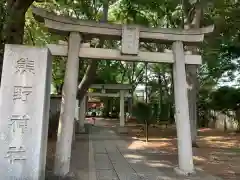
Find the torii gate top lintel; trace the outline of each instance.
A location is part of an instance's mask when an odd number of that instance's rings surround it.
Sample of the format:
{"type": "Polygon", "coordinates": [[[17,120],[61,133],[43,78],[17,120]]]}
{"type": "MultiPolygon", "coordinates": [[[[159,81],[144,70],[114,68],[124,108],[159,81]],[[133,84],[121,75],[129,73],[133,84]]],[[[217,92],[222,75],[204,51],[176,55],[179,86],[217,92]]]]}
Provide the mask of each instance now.
{"type": "MultiPolygon", "coordinates": [[[[121,39],[122,35],[122,30],[124,25],[113,24],[107,23],[101,23],[93,21],[80,20],[75,18],[67,17],[48,12],[42,8],[38,8],[33,6],[32,9],[34,15],[37,20],[41,22],[44,22],[46,27],[51,31],[51,30],[58,33],[80,32],[84,35],[92,35],[95,37],[103,36],[107,38],[116,39],[121,39]]],[[[133,27],[138,28],[139,34],[139,40],[144,42],[148,41],[155,42],[168,42],[181,41],[187,43],[201,43],[204,39],[204,34],[210,33],[214,31],[214,26],[212,25],[204,28],[196,29],[183,30],[179,29],[155,28],[150,28],[144,27],[137,25],[130,25],[133,27]]]]}

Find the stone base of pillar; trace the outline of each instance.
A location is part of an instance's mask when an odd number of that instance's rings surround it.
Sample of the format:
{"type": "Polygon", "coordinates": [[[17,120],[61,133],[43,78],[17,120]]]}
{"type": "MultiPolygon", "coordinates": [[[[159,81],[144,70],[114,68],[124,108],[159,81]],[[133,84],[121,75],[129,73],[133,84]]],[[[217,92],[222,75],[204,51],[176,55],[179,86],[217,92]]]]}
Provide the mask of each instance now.
{"type": "Polygon", "coordinates": [[[46,174],[46,180],[63,180],[76,179],[77,177],[77,175],[75,173],[71,172],[70,171],[67,175],[63,176],[60,176],[56,175],[51,171],[47,171],[46,174]]]}
{"type": "Polygon", "coordinates": [[[82,127],[80,126],[79,121],[80,120],[76,120],[75,123],[75,134],[85,134],[85,130],[84,126],[82,127]]]}
{"type": "Polygon", "coordinates": [[[118,133],[123,134],[128,134],[128,130],[127,127],[118,127],[118,133]]]}
{"type": "Polygon", "coordinates": [[[79,128],[78,129],[76,132],[76,134],[86,134],[85,128],[83,127],[79,128]]]}
{"type": "Polygon", "coordinates": [[[187,171],[182,170],[178,167],[177,167],[175,168],[174,169],[174,170],[178,175],[187,176],[195,175],[197,173],[195,171],[189,172],[185,172],[187,171]]]}

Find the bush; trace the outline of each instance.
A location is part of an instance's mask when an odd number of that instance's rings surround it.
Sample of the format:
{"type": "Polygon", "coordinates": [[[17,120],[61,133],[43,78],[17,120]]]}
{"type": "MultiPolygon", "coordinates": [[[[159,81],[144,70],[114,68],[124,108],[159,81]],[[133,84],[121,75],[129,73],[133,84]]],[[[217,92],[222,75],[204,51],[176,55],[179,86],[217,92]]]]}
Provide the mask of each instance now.
{"type": "Polygon", "coordinates": [[[155,122],[152,120],[156,119],[152,117],[152,110],[151,105],[143,102],[137,102],[134,106],[133,104],[132,112],[133,116],[137,118],[136,119],[137,123],[141,124],[145,124],[145,132],[146,142],[148,142],[148,128],[150,124],[154,124],[155,122]]]}

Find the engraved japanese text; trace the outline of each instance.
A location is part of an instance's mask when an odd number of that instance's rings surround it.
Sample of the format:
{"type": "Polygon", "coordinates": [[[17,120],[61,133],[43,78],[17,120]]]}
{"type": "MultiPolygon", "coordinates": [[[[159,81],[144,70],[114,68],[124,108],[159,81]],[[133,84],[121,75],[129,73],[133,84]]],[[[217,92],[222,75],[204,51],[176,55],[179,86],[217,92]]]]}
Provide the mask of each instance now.
{"type": "Polygon", "coordinates": [[[28,122],[30,119],[28,115],[12,115],[11,119],[10,120],[9,127],[10,125],[11,131],[12,133],[16,133],[19,129],[21,131],[19,132],[23,134],[27,128],[28,122]]]}
{"type": "Polygon", "coordinates": [[[136,55],[138,54],[139,42],[139,31],[137,27],[125,27],[127,26],[123,27],[122,38],[122,53],[125,54],[129,54],[136,55]]]}
{"type": "Polygon", "coordinates": [[[28,125],[28,120],[29,122],[30,118],[28,115],[12,115],[9,123],[10,131],[12,139],[10,144],[8,148],[7,155],[4,157],[7,158],[12,165],[15,161],[21,161],[26,160],[26,158],[25,154],[26,150],[23,144],[23,135],[27,129],[28,125]]]}
{"type": "Polygon", "coordinates": [[[35,74],[34,70],[35,66],[35,64],[33,60],[29,60],[28,58],[22,58],[18,60],[17,59],[16,66],[16,73],[18,73],[22,74],[26,72],[31,72],[29,73],[35,74]]]}
{"type": "Polygon", "coordinates": [[[14,101],[19,100],[23,101],[27,101],[28,95],[30,95],[32,92],[32,87],[28,86],[14,86],[13,99],[14,101]]]}
{"type": "Polygon", "coordinates": [[[22,146],[20,147],[9,147],[8,151],[7,152],[7,156],[6,154],[5,158],[8,158],[10,164],[14,164],[15,161],[21,161],[26,160],[25,152],[26,152],[25,148],[22,146]]]}

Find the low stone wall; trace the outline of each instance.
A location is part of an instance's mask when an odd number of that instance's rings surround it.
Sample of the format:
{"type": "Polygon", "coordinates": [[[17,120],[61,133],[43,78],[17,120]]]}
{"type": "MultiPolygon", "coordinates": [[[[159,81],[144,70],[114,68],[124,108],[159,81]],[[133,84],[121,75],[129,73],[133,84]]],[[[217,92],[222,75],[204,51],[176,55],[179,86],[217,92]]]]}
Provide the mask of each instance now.
{"type": "Polygon", "coordinates": [[[231,115],[229,116],[220,112],[212,111],[212,115],[216,118],[215,120],[211,120],[209,124],[209,126],[218,130],[224,131],[226,129],[228,131],[236,131],[238,128],[238,122],[233,118],[234,114],[234,112],[230,112],[231,115]]]}

